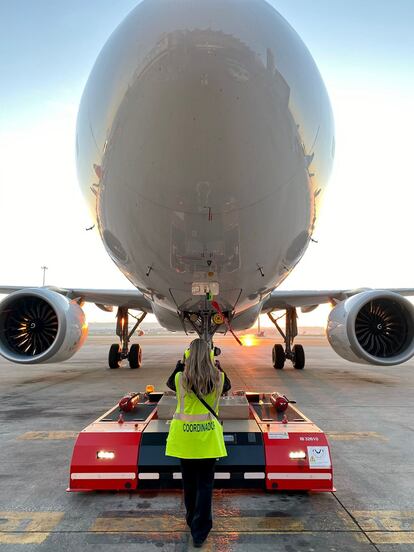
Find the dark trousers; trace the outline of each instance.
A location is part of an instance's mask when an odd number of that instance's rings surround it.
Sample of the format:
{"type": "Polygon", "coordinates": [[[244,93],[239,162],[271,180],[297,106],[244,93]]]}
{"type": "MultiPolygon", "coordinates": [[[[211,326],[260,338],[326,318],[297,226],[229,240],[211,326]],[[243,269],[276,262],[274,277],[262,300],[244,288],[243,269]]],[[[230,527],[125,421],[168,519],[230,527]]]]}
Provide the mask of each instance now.
{"type": "Polygon", "coordinates": [[[194,540],[198,541],[202,541],[206,539],[212,527],[212,495],[214,483],[214,471],[216,459],[181,459],[181,465],[184,494],[184,500],[186,508],[186,519],[191,531],[194,540]]]}

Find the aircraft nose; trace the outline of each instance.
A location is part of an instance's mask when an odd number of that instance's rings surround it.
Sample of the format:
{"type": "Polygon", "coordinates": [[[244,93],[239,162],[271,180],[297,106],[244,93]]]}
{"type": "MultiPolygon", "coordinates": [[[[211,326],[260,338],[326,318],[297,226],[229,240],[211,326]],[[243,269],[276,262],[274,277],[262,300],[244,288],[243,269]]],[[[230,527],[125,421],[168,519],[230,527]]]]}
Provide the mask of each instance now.
{"type": "Polygon", "coordinates": [[[123,188],[136,191],[137,197],[174,210],[227,212],[250,205],[254,191],[255,200],[263,200],[278,189],[286,187],[296,170],[306,171],[305,141],[314,144],[316,135],[322,137],[325,130],[318,128],[320,99],[323,92],[319,75],[310,71],[303,75],[302,67],[312,67],[313,61],[300,40],[283,18],[264,0],[212,0],[196,3],[192,0],[171,0],[160,4],[144,0],[131,13],[114,33],[99,56],[84,93],[78,121],[78,168],[85,192],[92,201],[91,190],[102,199],[107,194],[117,196],[123,188]],[[306,103],[297,94],[301,79],[305,81],[306,103]],[[100,191],[96,189],[96,171],[93,167],[99,167],[100,191]]]}

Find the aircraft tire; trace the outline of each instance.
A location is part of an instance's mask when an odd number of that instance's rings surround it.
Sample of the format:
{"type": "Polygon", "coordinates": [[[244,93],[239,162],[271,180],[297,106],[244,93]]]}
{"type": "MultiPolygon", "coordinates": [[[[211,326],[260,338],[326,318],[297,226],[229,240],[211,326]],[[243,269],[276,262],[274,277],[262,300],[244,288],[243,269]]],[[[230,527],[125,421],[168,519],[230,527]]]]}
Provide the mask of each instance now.
{"type": "Polygon", "coordinates": [[[282,345],[280,344],[275,344],[272,350],[272,359],[273,367],[276,369],[283,369],[285,364],[286,356],[282,345]]]}
{"type": "Polygon", "coordinates": [[[294,358],[293,365],[295,369],[303,369],[305,366],[305,356],[304,349],[302,345],[298,344],[299,345],[294,345],[293,350],[294,358]]]}
{"type": "Polygon", "coordinates": [[[141,367],[142,363],[142,349],[139,344],[133,344],[130,348],[130,350],[128,354],[129,365],[131,369],[136,369],[141,367]]]}
{"type": "Polygon", "coordinates": [[[121,360],[119,350],[120,349],[119,344],[112,344],[109,351],[108,360],[109,368],[112,369],[119,369],[121,360]]]}

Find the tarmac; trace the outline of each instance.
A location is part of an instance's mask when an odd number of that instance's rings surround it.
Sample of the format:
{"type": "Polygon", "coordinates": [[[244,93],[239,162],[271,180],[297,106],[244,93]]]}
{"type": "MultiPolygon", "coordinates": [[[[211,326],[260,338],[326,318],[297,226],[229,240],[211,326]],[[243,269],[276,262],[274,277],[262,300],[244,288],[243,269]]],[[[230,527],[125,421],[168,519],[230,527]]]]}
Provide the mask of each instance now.
{"type": "MultiPolygon", "coordinates": [[[[301,493],[216,490],[214,496],[214,527],[204,546],[204,551],[363,552],[414,552],[414,359],[401,366],[387,368],[352,364],[336,356],[324,338],[306,337],[297,341],[305,346],[307,363],[304,371],[294,370],[288,361],[284,370],[274,370],[271,364],[271,347],[277,339],[261,338],[254,347],[240,347],[230,336],[215,340],[222,349],[221,363],[231,380],[233,388],[257,391],[279,391],[296,400],[298,408],[328,434],[333,458],[335,493],[301,493]]],[[[138,370],[130,370],[126,364],[118,370],[108,370],[106,360],[112,337],[92,336],[77,355],[65,363],[27,366],[12,364],[0,358],[0,551],[49,551],[179,551],[192,550],[191,538],[185,522],[182,497],[179,491],[67,493],[69,465],[76,434],[118,401],[126,392],[143,390],[147,384],[153,384],[157,390],[165,390],[165,382],[191,338],[142,336],[143,366],[138,370]]]]}

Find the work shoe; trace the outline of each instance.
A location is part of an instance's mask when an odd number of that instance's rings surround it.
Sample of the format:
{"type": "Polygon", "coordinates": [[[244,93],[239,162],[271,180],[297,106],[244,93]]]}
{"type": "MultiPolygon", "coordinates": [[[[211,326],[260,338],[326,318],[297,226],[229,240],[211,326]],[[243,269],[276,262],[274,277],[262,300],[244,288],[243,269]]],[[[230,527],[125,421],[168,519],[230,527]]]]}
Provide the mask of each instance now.
{"type": "Polygon", "coordinates": [[[203,544],[206,541],[202,540],[193,540],[193,544],[194,548],[201,548],[203,544]]]}

